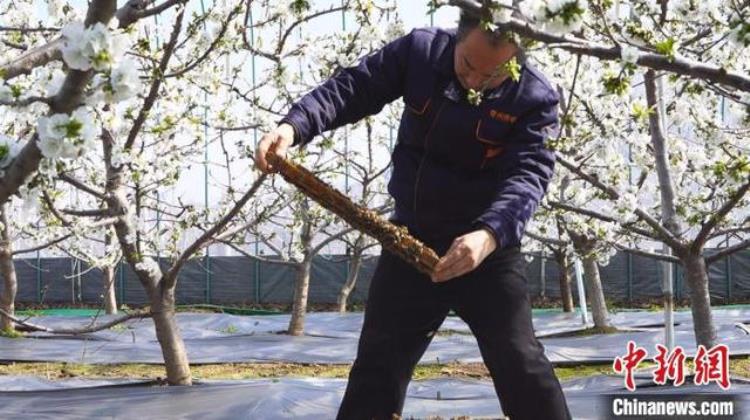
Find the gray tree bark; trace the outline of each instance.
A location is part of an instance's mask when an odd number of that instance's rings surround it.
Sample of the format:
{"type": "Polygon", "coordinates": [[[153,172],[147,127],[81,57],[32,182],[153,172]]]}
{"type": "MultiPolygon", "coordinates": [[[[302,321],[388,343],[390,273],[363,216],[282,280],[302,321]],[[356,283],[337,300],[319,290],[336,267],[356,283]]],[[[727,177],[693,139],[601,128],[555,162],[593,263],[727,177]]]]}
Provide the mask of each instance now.
{"type": "Polygon", "coordinates": [[[151,311],[156,331],[156,335],[161,347],[167,373],[167,380],[170,385],[192,385],[192,379],[191,372],[183,340],[180,334],[179,328],[175,320],[175,304],[174,289],[166,290],[152,290],[152,304],[151,311]]]}
{"type": "MultiPolygon", "coordinates": [[[[104,294],[105,312],[110,315],[118,313],[115,286],[115,271],[114,266],[108,265],[103,268],[103,278],[105,287],[104,294]]],[[[110,233],[105,234],[105,245],[108,249],[111,246],[113,239],[110,233]]]]}
{"type": "Polygon", "coordinates": [[[559,275],[560,291],[563,308],[563,311],[567,313],[572,313],[574,305],[572,293],[570,267],[568,256],[564,251],[559,252],[555,252],[555,256],[559,269],[559,275]]]}
{"type": "Polygon", "coordinates": [[[596,245],[596,241],[583,235],[568,231],[577,253],[581,256],[583,266],[584,286],[591,305],[592,314],[594,319],[594,326],[597,328],[603,328],[610,327],[609,314],[607,308],[600,277],[598,264],[594,252],[596,245]]]}
{"type": "Polygon", "coordinates": [[[112,315],[118,313],[115,289],[115,272],[114,267],[110,266],[103,267],[103,277],[105,286],[104,297],[105,310],[106,314],[112,315]]]}
{"type": "Polygon", "coordinates": [[[703,345],[707,348],[713,347],[716,343],[716,330],[713,323],[708,284],[708,273],[704,258],[700,255],[691,253],[684,257],[685,277],[690,287],[690,294],[691,310],[697,345],[703,345]]]}
{"type": "Polygon", "coordinates": [[[114,227],[116,235],[126,261],[135,272],[137,277],[148,294],[157,337],[164,359],[168,383],[172,385],[192,385],[192,377],[185,347],[175,320],[175,280],[165,278],[161,271],[152,270],[145,264],[150,259],[137,252],[136,245],[133,240],[136,230],[130,212],[123,166],[116,167],[112,165],[111,157],[113,137],[106,130],[102,136],[102,140],[107,172],[106,193],[106,202],[113,215],[118,215],[114,227]]]}
{"type": "MultiPolygon", "coordinates": [[[[3,204],[0,208],[0,224],[2,224],[2,228],[0,240],[0,272],[3,278],[3,283],[2,294],[0,297],[0,308],[9,315],[14,315],[14,303],[17,291],[17,278],[12,255],[12,245],[10,232],[10,228],[6,212],[7,206],[3,204]]],[[[14,329],[14,321],[3,315],[0,319],[0,329],[7,331],[14,329]]]]}
{"type": "Polygon", "coordinates": [[[604,295],[600,277],[599,267],[595,257],[591,255],[587,255],[583,259],[584,276],[587,295],[590,301],[595,328],[604,328],[611,327],[608,311],[604,295]]]}
{"type": "Polygon", "coordinates": [[[304,328],[305,316],[307,309],[311,267],[313,255],[312,238],[312,221],[309,212],[309,201],[305,197],[302,202],[302,213],[303,223],[300,238],[301,245],[303,249],[303,258],[301,262],[296,265],[296,280],[292,311],[290,321],[288,328],[288,334],[294,336],[301,336],[304,332],[304,328]]]}
{"type": "Polygon", "coordinates": [[[338,309],[339,313],[345,313],[347,310],[347,305],[348,299],[357,282],[362,261],[362,252],[360,248],[355,245],[351,256],[349,270],[347,278],[341,290],[337,299],[338,309]]]}
{"type": "MultiPolygon", "coordinates": [[[[677,238],[681,238],[684,230],[677,214],[675,202],[675,188],[669,163],[669,154],[663,128],[655,73],[652,69],[645,73],[644,78],[648,106],[654,110],[649,116],[651,135],[651,141],[654,149],[655,163],[660,189],[661,199],[662,225],[677,238]]],[[[691,304],[694,328],[697,344],[703,344],[707,346],[715,341],[716,332],[713,322],[710,305],[710,296],[708,292],[708,276],[705,262],[701,256],[702,247],[695,252],[694,247],[689,248],[680,242],[679,248],[672,247],[672,253],[678,255],[685,269],[687,278],[691,288],[691,304]]],[[[665,310],[671,310],[673,306],[673,297],[669,291],[665,291],[663,298],[665,305],[665,310]]]]}
{"type": "Polygon", "coordinates": [[[296,280],[294,297],[290,323],[288,329],[288,334],[294,336],[301,336],[304,332],[305,315],[307,310],[308,296],[310,278],[311,260],[306,259],[296,266],[296,280]]]}

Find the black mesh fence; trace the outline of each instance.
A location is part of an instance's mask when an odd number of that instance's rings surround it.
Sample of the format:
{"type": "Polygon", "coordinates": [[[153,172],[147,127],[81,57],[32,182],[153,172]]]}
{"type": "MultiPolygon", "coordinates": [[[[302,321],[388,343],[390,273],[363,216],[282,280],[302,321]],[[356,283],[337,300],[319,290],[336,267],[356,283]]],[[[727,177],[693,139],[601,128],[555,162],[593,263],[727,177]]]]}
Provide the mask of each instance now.
{"type": "MultiPolygon", "coordinates": [[[[261,261],[239,256],[196,258],[185,265],[179,276],[177,291],[178,304],[212,303],[219,304],[288,303],[292,301],[297,270],[295,266],[281,262],[261,261]]],[[[101,303],[105,285],[102,271],[70,258],[30,258],[14,260],[18,278],[17,301],[23,303],[92,304],[101,303]]],[[[620,253],[612,257],[609,264],[600,268],[601,278],[606,298],[623,301],[655,298],[661,295],[661,275],[664,263],[627,253],[620,253]]],[[[750,298],[750,250],[746,250],[709,266],[710,291],[712,299],[734,301],[750,298]]],[[[341,255],[316,256],[312,265],[309,298],[310,303],[335,303],[340,290],[346,279],[350,265],[346,257],[341,255]]],[[[536,256],[526,265],[530,296],[544,295],[553,298],[560,296],[559,281],[560,269],[553,259],[545,258],[543,276],[541,258],[536,256]]],[[[131,269],[123,264],[118,266],[115,275],[116,295],[119,303],[138,305],[148,302],[146,293],[131,269]]],[[[378,257],[367,257],[361,266],[357,284],[350,296],[350,303],[362,303],[365,299],[378,257]]],[[[681,266],[673,265],[675,298],[688,298],[689,290],[681,266]]],[[[574,273],[570,272],[571,284],[575,297],[577,292],[574,273]]],[[[160,260],[161,267],[166,268],[168,261],[160,260]]]]}

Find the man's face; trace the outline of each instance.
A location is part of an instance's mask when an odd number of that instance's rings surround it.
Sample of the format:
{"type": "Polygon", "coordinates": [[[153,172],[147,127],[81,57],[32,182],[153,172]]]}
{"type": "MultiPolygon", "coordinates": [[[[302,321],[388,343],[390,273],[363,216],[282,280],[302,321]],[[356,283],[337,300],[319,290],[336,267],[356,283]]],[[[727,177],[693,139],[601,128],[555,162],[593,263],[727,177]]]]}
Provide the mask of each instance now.
{"type": "Polygon", "coordinates": [[[485,89],[491,89],[500,85],[507,75],[503,72],[497,72],[499,68],[516,54],[517,48],[512,43],[504,41],[498,45],[493,45],[489,37],[479,27],[470,31],[463,40],[458,43],[455,49],[454,67],[457,78],[465,89],[473,89],[479,91],[485,89]]]}

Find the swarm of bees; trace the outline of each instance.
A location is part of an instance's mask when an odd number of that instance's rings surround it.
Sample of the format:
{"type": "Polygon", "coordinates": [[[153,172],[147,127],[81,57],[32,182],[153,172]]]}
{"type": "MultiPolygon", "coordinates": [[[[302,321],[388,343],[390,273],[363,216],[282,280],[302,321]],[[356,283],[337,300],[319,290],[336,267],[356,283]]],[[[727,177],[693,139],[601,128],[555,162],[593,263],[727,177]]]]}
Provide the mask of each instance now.
{"type": "Polygon", "coordinates": [[[286,181],[294,185],[303,193],[322,206],[343,219],[356,229],[378,240],[384,248],[403,259],[425,274],[431,274],[439,259],[438,255],[430,248],[409,234],[405,227],[395,225],[371,210],[354,203],[346,196],[318,178],[311,172],[299,165],[273,153],[269,153],[267,157],[271,165],[276,168],[286,181]]]}

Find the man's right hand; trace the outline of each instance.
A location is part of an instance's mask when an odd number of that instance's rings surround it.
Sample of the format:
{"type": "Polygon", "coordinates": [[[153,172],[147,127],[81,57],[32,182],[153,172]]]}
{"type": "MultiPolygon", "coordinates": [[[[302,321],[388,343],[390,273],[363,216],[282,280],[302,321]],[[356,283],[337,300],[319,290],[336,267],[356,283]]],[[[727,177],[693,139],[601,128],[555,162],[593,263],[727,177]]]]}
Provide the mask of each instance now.
{"type": "Polygon", "coordinates": [[[290,125],[285,123],[280,125],[274,130],[264,135],[258,145],[255,156],[255,163],[257,168],[264,173],[276,172],[273,166],[268,163],[267,154],[273,149],[276,155],[286,158],[287,150],[294,140],[294,128],[290,125]]]}

